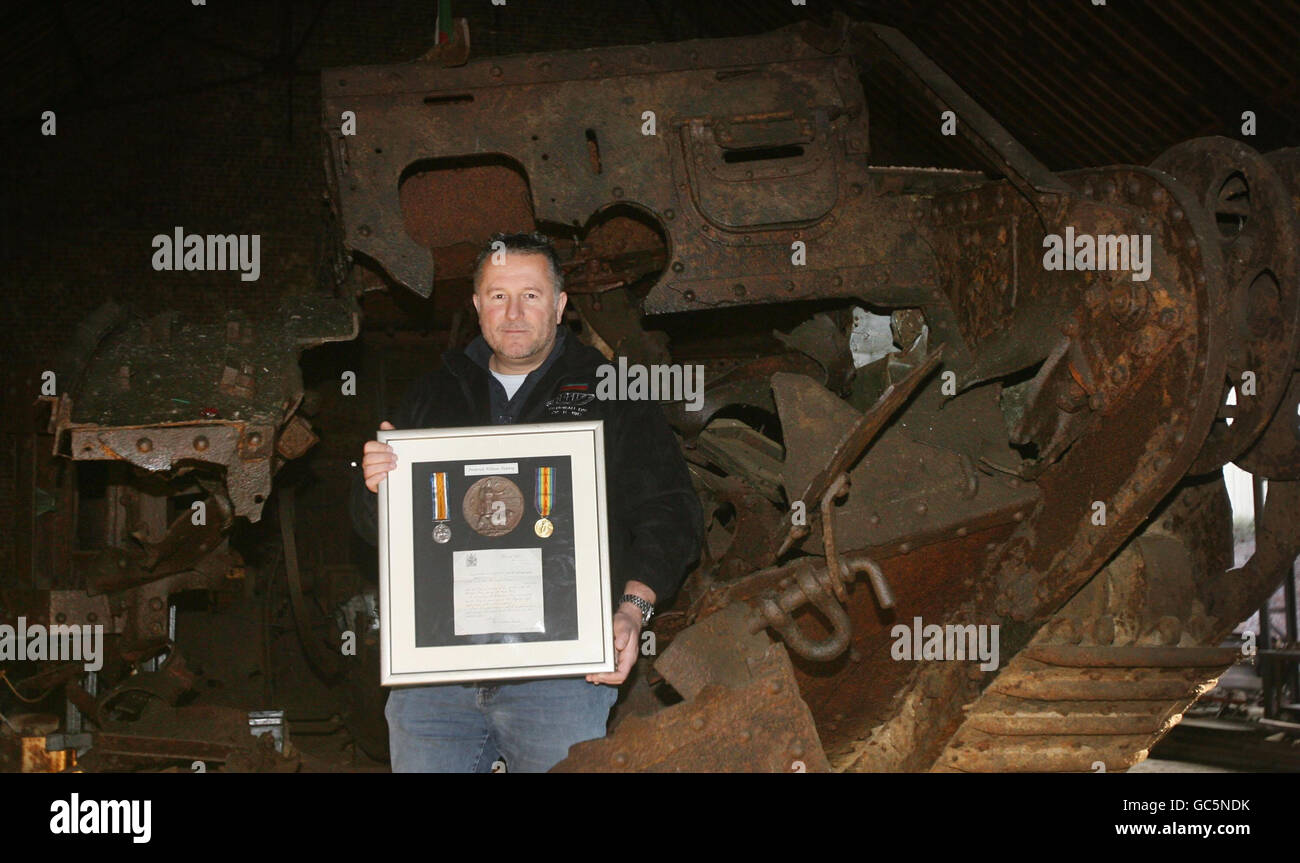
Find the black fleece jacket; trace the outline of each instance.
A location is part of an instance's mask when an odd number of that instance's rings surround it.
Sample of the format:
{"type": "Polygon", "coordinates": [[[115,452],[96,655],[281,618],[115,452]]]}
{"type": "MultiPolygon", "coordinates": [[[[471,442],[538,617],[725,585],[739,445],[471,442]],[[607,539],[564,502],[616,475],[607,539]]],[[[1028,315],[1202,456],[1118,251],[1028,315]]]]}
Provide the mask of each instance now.
{"type": "MultiPolygon", "coordinates": [[[[596,399],[597,368],[606,362],[601,354],[557,327],[557,341],[546,361],[531,373],[509,401],[501,384],[489,373],[490,348],[480,336],[463,351],[445,352],[442,367],[422,377],[406,394],[396,416],[390,420],[397,429],[481,426],[497,424],[603,420],[611,571],[611,596],[618,598],[628,580],[641,581],[656,592],[658,606],[670,600],[697,559],[703,538],[703,514],[675,438],[659,406],[653,402],[596,399]]],[[[372,545],[377,543],[377,495],[366,489],[360,469],[355,476],[350,509],[355,529],[372,545]]]]}

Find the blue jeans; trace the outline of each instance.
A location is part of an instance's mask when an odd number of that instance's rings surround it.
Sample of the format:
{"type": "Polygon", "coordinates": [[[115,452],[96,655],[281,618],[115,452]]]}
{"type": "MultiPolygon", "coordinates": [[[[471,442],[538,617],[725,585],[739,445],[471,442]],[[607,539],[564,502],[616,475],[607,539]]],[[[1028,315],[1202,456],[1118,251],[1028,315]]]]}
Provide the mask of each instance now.
{"type": "Polygon", "coordinates": [[[566,757],[571,744],[605,736],[609,713],[619,694],[616,686],[592,684],[580,677],[473,684],[451,684],[398,688],[390,691],[385,713],[389,727],[389,747],[393,772],[492,772],[494,762],[503,758],[509,772],[544,772],[566,757]]]}

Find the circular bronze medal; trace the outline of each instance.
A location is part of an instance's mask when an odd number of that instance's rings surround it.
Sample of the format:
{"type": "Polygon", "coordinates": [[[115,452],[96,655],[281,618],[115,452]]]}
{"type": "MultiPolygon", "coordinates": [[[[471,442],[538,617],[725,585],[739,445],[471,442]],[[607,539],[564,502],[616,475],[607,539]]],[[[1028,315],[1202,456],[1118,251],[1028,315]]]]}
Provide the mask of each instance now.
{"type": "Polygon", "coordinates": [[[518,525],[523,513],[523,496],[519,488],[510,480],[499,476],[489,476],[475,482],[466,493],[462,507],[464,518],[471,528],[483,536],[496,537],[509,533],[518,525]]]}
{"type": "Polygon", "coordinates": [[[552,535],[554,528],[553,523],[548,519],[542,516],[535,524],[534,529],[537,536],[541,538],[547,538],[552,535]]]}

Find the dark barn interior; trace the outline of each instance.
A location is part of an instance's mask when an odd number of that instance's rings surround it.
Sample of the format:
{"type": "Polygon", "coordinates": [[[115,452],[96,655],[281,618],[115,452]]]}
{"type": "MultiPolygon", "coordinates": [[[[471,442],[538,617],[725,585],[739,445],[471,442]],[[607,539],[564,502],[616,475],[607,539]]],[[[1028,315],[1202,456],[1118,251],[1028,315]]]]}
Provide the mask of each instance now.
{"type": "Polygon", "coordinates": [[[474,255],[495,231],[544,231],[566,261],[567,325],[608,356],[703,365],[710,385],[703,414],[665,405],[700,493],[709,532],[700,565],[655,622],[659,654],[680,640],[675,662],[645,656],[615,711],[610,737],[570,754],[568,770],[807,770],[1124,771],[1153,756],[1267,771],[1300,769],[1295,585],[1300,318],[1300,1],[957,0],[469,2],[428,2],[120,3],[12,4],[4,13],[5,371],[0,514],[0,622],[104,626],[103,668],[0,654],[0,772],[387,771],[375,550],[353,530],[348,504],[362,447],[415,381],[479,333],[471,298],[474,255]],[[1034,224],[1156,236],[1152,289],[1041,269],[1034,224]],[[893,625],[926,619],[1001,622],[1001,681],[888,659],[893,625]],[[711,179],[668,208],[680,165],[634,150],[646,109],[657,110],[661,138],[704,134],[721,155],[711,179]],[[235,264],[158,267],[156,236],[259,236],[257,278],[235,264]],[[695,705],[753,726],[773,745],[665,744],[646,730],[695,705]],[[836,518],[842,557],[885,573],[833,588],[854,628],[830,660],[795,645],[839,632],[824,603],[836,518]],[[733,615],[800,588],[806,610],[728,629],[733,615]],[[879,322],[898,345],[854,364],[858,318],[879,322]],[[1261,518],[1233,514],[1220,469],[1234,462],[1261,518]],[[793,239],[808,241],[808,278],[779,275],[793,239]],[[739,682],[707,662],[731,651],[756,651],[739,682]],[[400,170],[388,197],[348,182],[400,170]],[[1258,376],[1263,409],[1237,395],[1245,372],[1258,376]],[[787,511],[804,499],[813,527],[795,535],[787,511]],[[844,474],[853,490],[837,508],[827,479],[844,474]],[[1101,531],[1087,517],[1094,499],[1110,506],[1101,531]],[[357,103],[355,141],[335,116],[357,103]],[[786,642],[792,656],[769,666],[768,645],[786,642]],[[785,158],[799,179],[762,173],[785,158]],[[722,91],[733,77],[757,108],[722,91]],[[960,134],[944,132],[943,105],[951,106],[960,134]],[[1214,267],[1195,253],[1218,242],[1214,267]],[[960,395],[940,389],[952,368],[960,395]]]}

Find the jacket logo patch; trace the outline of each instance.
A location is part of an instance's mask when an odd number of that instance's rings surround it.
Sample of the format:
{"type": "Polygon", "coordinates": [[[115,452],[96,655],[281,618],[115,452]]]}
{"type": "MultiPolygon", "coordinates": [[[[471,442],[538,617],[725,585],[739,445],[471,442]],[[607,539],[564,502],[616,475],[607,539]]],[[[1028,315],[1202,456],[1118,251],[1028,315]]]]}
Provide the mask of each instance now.
{"type": "Polygon", "coordinates": [[[546,412],[555,416],[582,417],[590,411],[588,407],[597,397],[584,386],[563,387],[557,395],[545,403],[546,412]]]}

